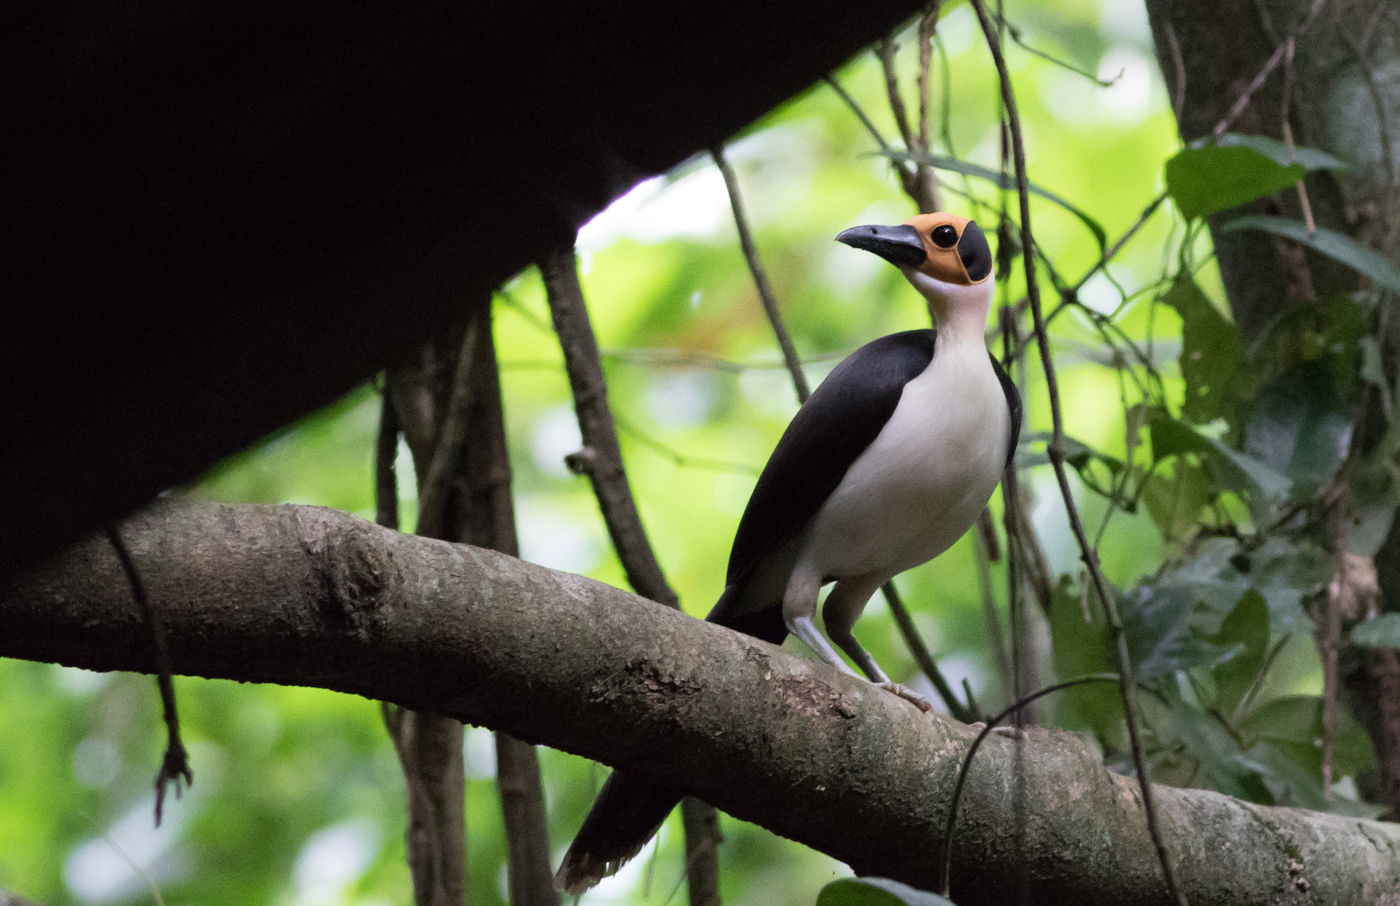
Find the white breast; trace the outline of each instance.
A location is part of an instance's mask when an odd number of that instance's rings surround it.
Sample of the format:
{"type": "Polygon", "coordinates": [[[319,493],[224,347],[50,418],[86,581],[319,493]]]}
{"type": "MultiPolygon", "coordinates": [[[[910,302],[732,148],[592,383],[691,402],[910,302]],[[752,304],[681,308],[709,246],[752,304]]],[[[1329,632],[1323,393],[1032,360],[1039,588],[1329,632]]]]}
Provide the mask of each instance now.
{"type": "Polygon", "coordinates": [[[814,519],[797,560],[824,578],[876,574],[881,581],[930,559],[947,549],[971,526],[988,501],[1001,475],[1007,453],[1010,417],[1005,396],[978,335],[973,342],[944,344],[943,336],[927,369],[906,385],[894,413],[871,445],[858,457],[814,519]]]}

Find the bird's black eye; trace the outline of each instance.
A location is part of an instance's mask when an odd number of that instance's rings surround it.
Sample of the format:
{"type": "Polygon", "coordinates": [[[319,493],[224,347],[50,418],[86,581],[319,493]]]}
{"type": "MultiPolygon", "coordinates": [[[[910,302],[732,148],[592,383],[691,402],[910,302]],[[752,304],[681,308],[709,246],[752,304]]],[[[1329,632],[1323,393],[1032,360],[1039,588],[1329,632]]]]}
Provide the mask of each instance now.
{"type": "Polygon", "coordinates": [[[941,248],[951,248],[957,243],[958,237],[957,231],[952,225],[944,224],[933,229],[929,235],[935,245],[941,248]]]}

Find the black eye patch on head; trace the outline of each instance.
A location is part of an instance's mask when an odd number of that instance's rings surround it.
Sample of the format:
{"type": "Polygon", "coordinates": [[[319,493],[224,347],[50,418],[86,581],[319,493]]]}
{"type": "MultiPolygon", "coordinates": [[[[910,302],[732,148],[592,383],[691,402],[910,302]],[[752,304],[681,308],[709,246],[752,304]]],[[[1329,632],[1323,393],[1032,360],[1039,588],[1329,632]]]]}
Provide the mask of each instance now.
{"type": "Polygon", "coordinates": [[[979,282],[988,276],[992,269],[992,256],[987,239],[975,222],[969,221],[964,228],[963,233],[958,244],[958,253],[969,278],[974,282],[979,282]]]}

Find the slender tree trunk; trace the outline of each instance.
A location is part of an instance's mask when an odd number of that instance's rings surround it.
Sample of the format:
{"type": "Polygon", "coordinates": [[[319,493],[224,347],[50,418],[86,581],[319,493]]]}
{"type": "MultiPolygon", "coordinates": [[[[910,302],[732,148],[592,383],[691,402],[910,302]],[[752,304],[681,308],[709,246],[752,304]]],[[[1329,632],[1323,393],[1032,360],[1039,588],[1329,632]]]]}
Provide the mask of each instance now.
{"type": "MultiPolygon", "coordinates": [[[[467,504],[463,514],[465,525],[462,540],[514,556],[519,555],[498,367],[489,305],[480,307],[469,332],[475,338],[471,381],[474,392],[468,414],[460,475],[467,504]]],[[[509,893],[511,906],[554,906],[559,899],[553,887],[543,785],[535,748],[499,730],[495,734],[498,791],[501,802],[507,849],[509,893]]]]}
{"type": "MultiPolygon", "coordinates": [[[[453,478],[462,462],[466,418],[474,376],[471,361],[478,318],[473,316],[466,326],[456,328],[422,349],[415,363],[390,370],[385,391],[412,455],[417,479],[419,507],[418,534],[448,540],[462,540],[463,501],[453,478]]],[[[413,881],[416,906],[457,906],[466,902],[465,873],[465,820],[464,727],[458,720],[438,714],[411,710],[385,704],[385,719],[404,773],[408,813],[408,859],[413,881]]],[[[382,429],[379,456],[384,456],[384,433],[382,429]]]]}

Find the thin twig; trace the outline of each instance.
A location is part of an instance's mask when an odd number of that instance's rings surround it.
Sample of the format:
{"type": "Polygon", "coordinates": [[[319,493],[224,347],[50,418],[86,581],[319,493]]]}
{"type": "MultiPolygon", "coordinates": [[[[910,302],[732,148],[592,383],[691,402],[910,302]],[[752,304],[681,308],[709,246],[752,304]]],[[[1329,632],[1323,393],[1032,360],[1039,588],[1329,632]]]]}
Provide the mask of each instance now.
{"type": "MultiPolygon", "coordinates": [[[[455,539],[518,557],[519,551],[498,363],[490,302],[475,308],[468,332],[475,338],[475,347],[470,350],[472,399],[465,426],[454,487],[465,511],[455,539]]],[[[506,841],[509,902],[514,906],[557,906],[560,897],[553,884],[544,791],[537,751],[533,746],[499,730],[494,733],[497,766],[496,779],[506,841]]]]}
{"type": "Polygon", "coordinates": [[[1163,191],[1153,198],[1145,207],[1133,224],[1108,247],[1094,264],[1077,280],[1069,288],[1071,294],[1077,294],[1095,274],[1106,267],[1110,262],[1147,222],[1169,196],[1163,191]]]}
{"type": "MultiPolygon", "coordinates": [[[[460,338],[450,333],[444,343],[430,345],[415,367],[394,370],[385,385],[394,405],[396,426],[382,425],[376,450],[387,454],[389,427],[397,427],[408,441],[417,475],[418,514],[415,534],[447,541],[468,541],[461,515],[473,509],[463,477],[474,470],[465,461],[476,426],[472,424],[479,391],[478,370],[492,361],[479,361],[483,341],[490,345],[490,309],[488,300],[482,300],[462,327],[460,338]],[[442,384],[437,378],[449,366],[451,371],[450,383],[442,384]],[[455,343],[455,357],[443,352],[455,343]]],[[[452,718],[384,703],[380,709],[401,766],[407,792],[408,858],[416,904],[434,904],[459,900],[465,887],[465,827],[462,723],[452,718]]],[[[388,464],[381,463],[376,474],[380,481],[388,481],[388,464]]]]}
{"type": "Polygon", "coordinates": [[[398,494],[397,474],[395,467],[400,432],[397,412],[387,391],[383,393],[379,425],[376,441],[374,464],[374,493],[376,504],[376,524],[395,530],[399,529],[398,494]]]}
{"type": "Polygon", "coordinates": [[[1166,38],[1174,69],[1174,88],[1171,101],[1173,111],[1176,118],[1180,120],[1184,107],[1187,75],[1183,56],[1175,29],[1170,21],[1165,21],[1166,38]]]}
{"type": "Polygon", "coordinates": [[[891,580],[882,585],[881,590],[904,640],[917,664],[926,675],[954,719],[964,723],[970,723],[978,719],[979,711],[972,696],[968,695],[966,704],[959,700],[942,674],[914,624],[892,579],[891,580]]]}
{"type": "Polygon", "coordinates": [[[898,152],[886,141],[880,131],[858,103],[832,75],[827,75],[822,78],[837,94],[852,111],[860,122],[875,141],[881,152],[896,170],[900,170],[899,162],[893,155],[898,152]]]}
{"type": "Polygon", "coordinates": [[[760,472],[751,463],[707,457],[694,456],[680,451],[644,431],[622,416],[614,413],[613,418],[618,430],[631,437],[639,443],[681,468],[693,468],[725,473],[745,475],[755,479],[760,472]]]}
{"type": "Polygon", "coordinates": [[[898,46],[892,33],[876,43],[876,54],[880,62],[885,81],[886,94],[896,126],[907,148],[913,150],[917,140],[911,126],[903,99],[899,89],[896,61],[898,46]]]}
{"type": "MultiPolygon", "coordinates": [[[[603,359],[627,364],[672,367],[706,368],[714,371],[739,374],[752,371],[767,371],[788,369],[787,363],[780,359],[769,359],[750,362],[736,361],[703,351],[637,347],[628,349],[601,349],[603,359]]],[[[845,353],[833,352],[806,356],[800,360],[800,365],[805,366],[844,358],[845,353]]]]}
{"type": "Polygon", "coordinates": [[[1093,674],[1074,678],[1052,685],[1020,698],[998,714],[989,718],[963,757],[951,796],[943,837],[944,844],[943,861],[939,890],[944,897],[949,896],[951,873],[952,845],[959,801],[968,776],[974,755],[983,742],[1003,720],[1040,698],[1071,687],[1099,682],[1118,682],[1120,678],[1113,674],[1093,674]]]}
{"type": "MultiPolygon", "coordinates": [[[[1168,891],[1175,901],[1185,904],[1163,841],[1137,723],[1131,660],[1116,603],[1110,592],[1075,505],[1063,453],[1064,429],[1057,382],[1039,294],[1034,259],[1023,254],[1028,295],[1050,404],[1053,432],[1048,451],[1072,530],[1114,638],[1119,671],[1119,685],[1134,764],[1143,798],[1144,813],[1168,891]]],[[[1032,249],[1029,191],[1022,131],[1009,72],[997,38],[995,27],[982,0],[971,0],[997,69],[1011,135],[1019,201],[1022,248],[1032,249]]]]}
{"type": "Polygon", "coordinates": [[[671,607],[678,607],[678,597],[666,579],[647,538],[624,469],[596,339],[589,318],[572,247],[562,247],[546,255],[539,265],[550,307],[551,316],[563,352],[584,448],[573,460],[576,469],[589,477],[608,533],[632,588],[642,595],[671,607]]]}
{"type": "MultiPolygon", "coordinates": [[[[996,602],[992,586],[991,564],[986,537],[981,531],[973,533],[974,545],[974,564],[977,572],[979,594],[998,671],[1005,684],[1005,688],[1011,688],[1015,685],[1012,676],[1012,662],[1006,646],[1006,640],[996,608],[996,602]]],[[[1008,562],[1008,572],[1015,568],[1008,562]]]]}
{"type": "Polygon", "coordinates": [[[1055,66],[1086,79],[1104,88],[1110,88],[1122,78],[1123,69],[1111,79],[1102,79],[1098,75],[1031,45],[1024,39],[1021,29],[1013,24],[999,12],[993,16],[1000,29],[1018,46],[1028,53],[1046,61],[1055,66]]]}
{"type": "MultiPolygon", "coordinates": [[[[1011,638],[1009,681],[1013,699],[1019,699],[1024,692],[1028,663],[1024,596],[1022,592],[1021,566],[1027,559],[1027,551],[1033,544],[1037,554],[1044,558],[1031,533],[1022,531],[1020,478],[1013,453],[1002,475],[1003,526],[1007,539],[1007,585],[1009,630],[1011,638]]],[[[1004,368],[1011,368],[1014,363],[1011,335],[1015,328],[1015,315],[1011,306],[1001,305],[998,321],[1002,329],[1002,355],[1004,368]]]]}
{"type": "Polygon", "coordinates": [[[167,730],[167,745],[155,780],[156,800],[154,810],[155,826],[160,826],[167,787],[173,786],[177,799],[182,794],[182,786],[192,785],[193,776],[186,749],[181,738],[168,645],[163,625],[158,611],[151,603],[132,557],[125,545],[115,524],[108,523],[105,528],[106,534],[125,572],[135,600],[149,628],[154,650],[155,671],[163,709],[163,717],[167,730]]]}
{"type": "Polygon", "coordinates": [[[1307,32],[1320,12],[1326,0],[1314,0],[1304,20],[1290,36],[1280,43],[1245,90],[1239,95],[1223,117],[1212,130],[1212,135],[1218,137],[1227,131],[1244,111],[1254,95],[1283,60],[1293,42],[1307,32]]]}
{"type": "MultiPolygon", "coordinates": [[[[898,46],[893,33],[876,44],[876,52],[881,64],[885,80],[886,94],[896,126],[908,151],[915,153],[927,152],[926,144],[910,122],[906,105],[900,92],[896,59],[898,46]]],[[[934,212],[938,207],[931,168],[912,160],[896,167],[904,192],[914,200],[917,210],[921,212],[934,212]]],[[[923,98],[921,86],[920,110],[921,130],[926,130],[926,103],[923,98]]],[[[928,54],[921,48],[920,59],[926,63],[928,54]]],[[[919,32],[921,43],[924,36],[924,27],[922,19],[919,32]]],[[[927,85],[926,69],[920,86],[927,85]]]]}
{"type": "MultiPolygon", "coordinates": [[[[916,75],[916,83],[919,105],[919,116],[917,136],[918,147],[926,152],[931,148],[931,140],[929,86],[934,40],[941,12],[941,0],[934,0],[919,21],[917,32],[918,48],[918,69],[916,75]]],[[[932,201],[934,210],[940,210],[935,183],[933,187],[932,201]]]]}
{"type": "Polygon", "coordinates": [[[804,402],[811,391],[795,348],[781,318],[773,290],[760,260],[745,213],[736,175],[725,158],[722,145],[716,144],[710,152],[724,180],[743,254],[752,276],[762,304],[774,331],[785,363],[795,386],[799,402],[804,402]]]}

